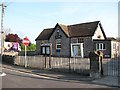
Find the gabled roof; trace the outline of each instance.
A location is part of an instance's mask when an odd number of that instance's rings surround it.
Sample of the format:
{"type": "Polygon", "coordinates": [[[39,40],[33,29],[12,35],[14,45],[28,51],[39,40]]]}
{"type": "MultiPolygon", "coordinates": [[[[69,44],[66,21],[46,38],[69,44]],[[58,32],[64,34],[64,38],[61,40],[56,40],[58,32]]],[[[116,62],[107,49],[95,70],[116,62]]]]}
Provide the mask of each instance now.
{"type": "Polygon", "coordinates": [[[44,29],[35,40],[35,41],[40,40],[49,40],[50,37],[53,31],[53,28],[47,28],[49,29],[44,29]]]}
{"type": "Polygon", "coordinates": [[[69,30],[69,33],[70,37],[80,37],[93,36],[96,29],[98,25],[98,23],[101,21],[94,21],[96,22],[91,22],[79,24],[73,25],[68,26],[69,30]]]}
{"type": "Polygon", "coordinates": [[[98,25],[100,25],[100,27],[105,38],[106,38],[106,36],[102,27],[100,23],[100,21],[94,21],[95,22],[80,23],[82,24],[68,25],[68,26],[60,24],[57,23],[55,27],[55,28],[45,29],[41,32],[41,34],[35,39],[38,40],[49,40],[49,39],[54,31],[57,26],[59,26],[63,31],[67,37],[82,37],[93,36],[95,32],[96,28],[97,30],[98,25]]]}
{"type": "Polygon", "coordinates": [[[68,26],[62,24],[58,24],[67,36],[69,37],[69,33],[68,26]]]}

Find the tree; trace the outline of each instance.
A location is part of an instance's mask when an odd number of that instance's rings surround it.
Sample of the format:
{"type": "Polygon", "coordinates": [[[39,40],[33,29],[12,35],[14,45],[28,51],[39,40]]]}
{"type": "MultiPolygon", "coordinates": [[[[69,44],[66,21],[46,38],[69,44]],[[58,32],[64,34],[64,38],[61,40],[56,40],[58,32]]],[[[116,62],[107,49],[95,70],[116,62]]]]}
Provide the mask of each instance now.
{"type": "Polygon", "coordinates": [[[8,42],[18,42],[21,46],[22,42],[22,39],[16,34],[9,34],[7,35],[6,36],[5,41],[8,42]]]}
{"type": "MultiPolygon", "coordinates": [[[[30,43],[27,47],[27,51],[35,51],[36,49],[36,45],[32,43],[30,43]]],[[[23,43],[21,46],[21,50],[24,51],[25,49],[25,45],[23,43]]]]}
{"type": "Polygon", "coordinates": [[[28,50],[31,51],[35,51],[36,49],[36,45],[32,43],[31,42],[28,46],[28,50]]]}

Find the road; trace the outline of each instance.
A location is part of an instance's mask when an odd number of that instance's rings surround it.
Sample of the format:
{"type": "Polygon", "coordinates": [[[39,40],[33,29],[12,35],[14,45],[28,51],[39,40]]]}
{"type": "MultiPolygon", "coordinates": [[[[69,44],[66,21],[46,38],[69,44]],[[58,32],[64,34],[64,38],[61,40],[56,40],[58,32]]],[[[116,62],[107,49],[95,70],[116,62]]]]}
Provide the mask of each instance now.
{"type": "Polygon", "coordinates": [[[2,88],[109,88],[108,86],[93,84],[89,82],[79,81],[81,82],[76,82],[68,81],[60,80],[52,79],[49,77],[42,76],[28,73],[24,73],[19,71],[8,69],[3,68],[3,72],[7,73],[6,74],[6,75],[2,77],[2,88]]]}

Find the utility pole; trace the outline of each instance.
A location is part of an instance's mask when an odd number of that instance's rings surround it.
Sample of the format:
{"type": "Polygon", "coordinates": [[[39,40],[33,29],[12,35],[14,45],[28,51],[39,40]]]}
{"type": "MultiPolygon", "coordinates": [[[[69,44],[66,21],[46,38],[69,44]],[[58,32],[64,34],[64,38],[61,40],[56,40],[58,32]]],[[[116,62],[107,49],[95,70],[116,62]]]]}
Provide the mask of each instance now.
{"type": "MultiPolygon", "coordinates": [[[[3,44],[4,46],[3,42],[4,44],[3,38],[4,40],[3,36],[4,38],[4,26],[3,25],[4,21],[3,23],[4,19],[3,21],[4,15],[4,1],[2,0],[2,6],[1,4],[2,8],[1,19],[1,56],[2,58],[3,52],[3,44]]],[[[3,59],[1,59],[1,60],[2,60],[3,59]]]]}
{"type": "MultiPolygon", "coordinates": [[[[4,47],[4,8],[7,6],[4,6],[4,0],[2,0],[2,4],[0,6],[2,7],[1,18],[1,58],[0,59],[1,59],[0,63],[2,64],[2,59],[4,47]]],[[[2,72],[2,74],[3,74],[3,73],[2,72]]]]}
{"type": "Polygon", "coordinates": [[[2,57],[4,49],[4,9],[6,6],[4,4],[4,0],[2,0],[2,4],[0,6],[2,7],[1,18],[1,57],[2,57]]]}

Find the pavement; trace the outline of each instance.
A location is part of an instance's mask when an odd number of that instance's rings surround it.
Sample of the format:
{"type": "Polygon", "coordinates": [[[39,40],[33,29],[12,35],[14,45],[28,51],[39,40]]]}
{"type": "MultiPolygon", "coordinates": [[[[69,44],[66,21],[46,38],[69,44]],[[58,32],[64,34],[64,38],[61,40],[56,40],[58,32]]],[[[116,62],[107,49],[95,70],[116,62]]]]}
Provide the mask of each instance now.
{"type": "Polygon", "coordinates": [[[120,88],[120,82],[119,81],[120,77],[107,76],[105,76],[105,77],[91,81],[98,84],[102,84],[110,86],[112,86],[120,88]]]}
{"type": "Polygon", "coordinates": [[[7,64],[2,64],[2,67],[5,68],[9,69],[16,70],[23,72],[28,73],[39,75],[52,78],[55,79],[63,80],[66,81],[75,82],[86,81],[90,83],[96,84],[107,85],[107,86],[120,88],[120,83],[118,82],[120,78],[120,77],[118,78],[119,77],[105,76],[101,78],[97,79],[95,79],[93,78],[88,76],[84,76],[79,74],[70,73],[56,72],[49,70],[44,70],[36,69],[26,68],[22,66],[11,65],[7,64]]]}

